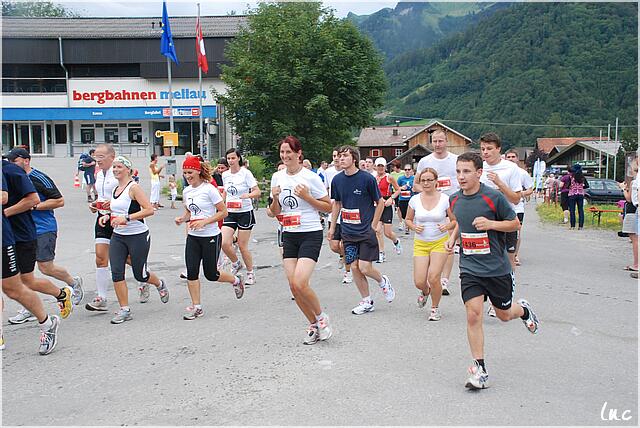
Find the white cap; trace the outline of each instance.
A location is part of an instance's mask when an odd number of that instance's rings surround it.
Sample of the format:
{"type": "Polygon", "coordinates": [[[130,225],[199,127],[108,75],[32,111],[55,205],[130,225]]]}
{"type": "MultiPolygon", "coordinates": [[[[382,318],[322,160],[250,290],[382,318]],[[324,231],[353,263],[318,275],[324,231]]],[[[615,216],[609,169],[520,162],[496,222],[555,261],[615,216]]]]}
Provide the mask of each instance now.
{"type": "Polygon", "coordinates": [[[376,166],[380,165],[384,166],[388,165],[385,159],[386,158],[380,157],[375,160],[374,165],[376,166]]]}

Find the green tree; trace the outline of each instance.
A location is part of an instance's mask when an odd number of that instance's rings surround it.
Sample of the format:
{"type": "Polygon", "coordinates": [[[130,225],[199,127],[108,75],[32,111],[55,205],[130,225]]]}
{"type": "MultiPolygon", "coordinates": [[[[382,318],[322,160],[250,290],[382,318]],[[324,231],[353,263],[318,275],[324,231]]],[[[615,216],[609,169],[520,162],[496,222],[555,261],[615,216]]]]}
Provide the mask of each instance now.
{"type": "Polygon", "coordinates": [[[5,16],[30,17],[75,17],[79,14],[68,10],[64,6],[48,1],[2,1],[2,15],[5,16]]]}
{"type": "Polygon", "coordinates": [[[287,3],[262,3],[249,13],[248,24],[227,47],[226,54],[232,65],[223,66],[222,78],[229,89],[225,95],[214,94],[231,114],[231,120],[242,137],[244,148],[255,153],[265,153],[272,162],[278,158],[276,147],[278,140],[289,134],[297,136],[303,144],[305,156],[315,162],[327,156],[332,146],[349,142],[352,128],[365,126],[372,122],[374,113],[383,103],[386,87],[381,58],[367,38],[360,34],[350,21],[337,19],[330,9],[322,8],[320,3],[287,3]]]}

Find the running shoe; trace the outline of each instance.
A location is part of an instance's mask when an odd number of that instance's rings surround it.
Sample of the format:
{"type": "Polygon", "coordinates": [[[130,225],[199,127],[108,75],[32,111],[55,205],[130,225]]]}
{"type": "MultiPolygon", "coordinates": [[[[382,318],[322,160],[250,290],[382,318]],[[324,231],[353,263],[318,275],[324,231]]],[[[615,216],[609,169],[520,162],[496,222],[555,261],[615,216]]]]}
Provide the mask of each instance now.
{"type": "Polygon", "coordinates": [[[244,265],[241,260],[236,261],[238,262],[232,263],[231,268],[231,273],[234,275],[236,275],[240,270],[244,268],[244,265]]]}
{"type": "Polygon", "coordinates": [[[397,230],[399,231],[404,231],[405,229],[404,223],[402,221],[398,223],[397,230]]]}
{"type": "Polygon", "coordinates": [[[126,321],[128,321],[132,319],[131,315],[131,311],[129,310],[120,309],[117,313],[116,311],[116,316],[112,318],[110,322],[113,324],[120,324],[126,321]]]}
{"type": "Polygon", "coordinates": [[[338,269],[340,270],[344,269],[345,264],[344,261],[344,257],[342,256],[338,256],[338,269]]]}
{"type": "Polygon", "coordinates": [[[428,296],[425,296],[422,291],[420,293],[417,299],[417,304],[420,309],[424,308],[428,300],[428,296]]]}
{"type": "Polygon", "coordinates": [[[59,316],[53,315],[49,317],[51,317],[52,325],[50,329],[41,332],[41,335],[39,351],[40,355],[47,355],[53,351],[57,343],[57,334],[60,322],[59,316]]]}
{"type": "Polygon", "coordinates": [[[149,298],[150,298],[149,285],[148,283],[140,283],[138,288],[139,292],[139,301],[140,303],[144,303],[148,302],[149,298]]]}
{"type": "Polygon", "coordinates": [[[82,287],[83,283],[83,279],[79,276],[74,276],[76,277],[73,277],[74,282],[73,285],[73,291],[72,300],[73,304],[77,306],[78,305],[80,304],[84,296],[84,292],[82,287]]]}
{"type": "Polygon", "coordinates": [[[303,344],[307,345],[311,345],[316,344],[319,339],[318,334],[318,330],[317,325],[313,324],[311,325],[310,325],[305,334],[305,337],[303,341],[303,344]]]}
{"type": "Polygon", "coordinates": [[[450,295],[449,289],[448,288],[449,280],[446,278],[441,278],[442,295],[446,295],[444,296],[450,295]]]}
{"type": "Polygon", "coordinates": [[[399,240],[399,238],[394,244],[394,248],[397,255],[401,255],[402,253],[402,246],[399,240]]]}
{"type": "Polygon", "coordinates": [[[26,309],[23,308],[19,310],[19,311],[15,316],[8,318],[8,322],[11,324],[22,324],[31,321],[36,321],[37,319],[31,312],[26,309]]]}
{"type": "Polygon", "coordinates": [[[458,244],[454,245],[454,254],[460,254],[460,246],[461,245],[458,244]]]}
{"type": "Polygon", "coordinates": [[[183,315],[183,319],[186,320],[193,320],[196,318],[201,317],[205,314],[204,313],[202,308],[197,308],[194,306],[191,306],[187,307],[184,314],[183,315]]]}
{"type": "Polygon", "coordinates": [[[382,275],[383,280],[383,284],[381,287],[383,293],[386,299],[389,303],[393,302],[393,301],[395,297],[395,291],[391,285],[389,278],[385,275],[382,275]]]}
{"type": "Polygon", "coordinates": [[[469,376],[465,384],[465,388],[476,389],[485,389],[489,387],[488,380],[488,375],[482,367],[477,361],[474,361],[474,365],[468,368],[469,376]]]}
{"type": "Polygon", "coordinates": [[[351,271],[345,271],[343,275],[342,283],[345,284],[349,284],[353,282],[352,273],[351,271]]]}
{"type": "Polygon", "coordinates": [[[317,327],[318,339],[322,341],[329,339],[332,335],[332,329],[329,323],[329,318],[330,317],[326,316],[317,321],[317,327]]]}
{"type": "Polygon", "coordinates": [[[358,305],[352,309],[352,314],[359,315],[360,315],[364,314],[368,312],[373,312],[375,309],[374,304],[373,300],[369,303],[368,303],[364,301],[360,301],[358,305]]]}
{"type": "Polygon", "coordinates": [[[539,321],[530,304],[526,299],[520,299],[516,302],[525,308],[529,311],[529,317],[525,320],[523,320],[523,323],[532,334],[537,334],[539,327],[539,321]]]}
{"type": "Polygon", "coordinates": [[[58,299],[58,305],[60,309],[60,315],[64,320],[70,315],[73,310],[73,305],[71,300],[73,293],[72,287],[64,287],[65,291],[65,297],[62,299],[58,299]]]}
{"type": "Polygon", "coordinates": [[[244,283],[246,285],[254,285],[255,283],[255,276],[253,271],[249,272],[247,272],[247,277],[244,283]]]}
{"type": "Polygon", "coordinates": [[[101,296],[96,296],[92,301],[92,302],[85,304],[85,308],[90,311],[99,311],[103,312],[107,311],[107,300],[102,298],[101,296]]]}
{"type": "Polygon", "coordinates": [[[162,303],[167,303],[169,300],[169,291],[164,280],[160,278],[160,285],[157,289],[162,303]]]}
{"type": "Polygon", "coordinates": [[[184,280],[188,279],[187,275],[187,271],[185,270],[181,272],[179,276],[181,278],[179,279],[184,279],[184,280]]]}
{"type": "Polygon", "coordinates": [[[236,277],[238,281],[237,284],[234,284],[233,287],[237,300],[238,299],[242,298],[244,293],[245,287],[245,282],[243,277],[242,274],[237,274],[236,277]]]}
{"type": "Polygon", "coordinates": [[[428,319],[430,321],[440,321],[441,319],[441,313],[438,307],[433,307],[432,306],[430,315],[428,319]]]}
{"type": "Polygon", "coordinates": [[[487,315],[491,317],[495,318],[496,316],[495,308],[490,304],[488,309],[487,311],[487,315]]]}
{"type": "Polygon", "coordinates": [[[0,334],[0,351],[5,349],[5,343],[4,339],[3,334],[0,334]]]}

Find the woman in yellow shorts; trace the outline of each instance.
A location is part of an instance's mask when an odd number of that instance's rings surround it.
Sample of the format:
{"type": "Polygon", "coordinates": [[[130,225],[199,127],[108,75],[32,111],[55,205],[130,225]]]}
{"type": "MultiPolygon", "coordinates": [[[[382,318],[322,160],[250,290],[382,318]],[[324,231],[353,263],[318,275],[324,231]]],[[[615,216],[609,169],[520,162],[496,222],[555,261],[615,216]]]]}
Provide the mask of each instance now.
{"type": "Polygon", "coordinates": [[[442,290],[440,278],[447,256],[445,244],[449,236],[447,231],[454,229],[456,225],[455,221],[447,222],[446,217],[453,218],[449,206],[449,197],[437,190],[438,173],[432,168],[423,169],[415,180],[421,185],[422,191],[410,199],[405,222],[409,229],[415,231],[414,242],[414,260],[413,269],[415,286],[419,289],[418,305],[421,309],[426,305],[429,294],[431,294],[432,304],[429,321],[440,321],[441,313],[438,306],[442,295],[442,290]]]}

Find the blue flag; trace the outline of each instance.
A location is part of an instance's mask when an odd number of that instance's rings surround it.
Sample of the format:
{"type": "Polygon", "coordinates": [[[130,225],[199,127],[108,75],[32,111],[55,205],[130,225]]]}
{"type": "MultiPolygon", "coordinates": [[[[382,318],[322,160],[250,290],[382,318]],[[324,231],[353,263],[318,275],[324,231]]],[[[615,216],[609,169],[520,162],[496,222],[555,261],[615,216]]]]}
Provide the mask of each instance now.
{"type": "Polygon", "coordinates": [[[177,64],[179,64],[176,53],[169,22],[166,4],[163,0],[162,30],[161,45],[161,54],[169,58],[177,64]]]}

